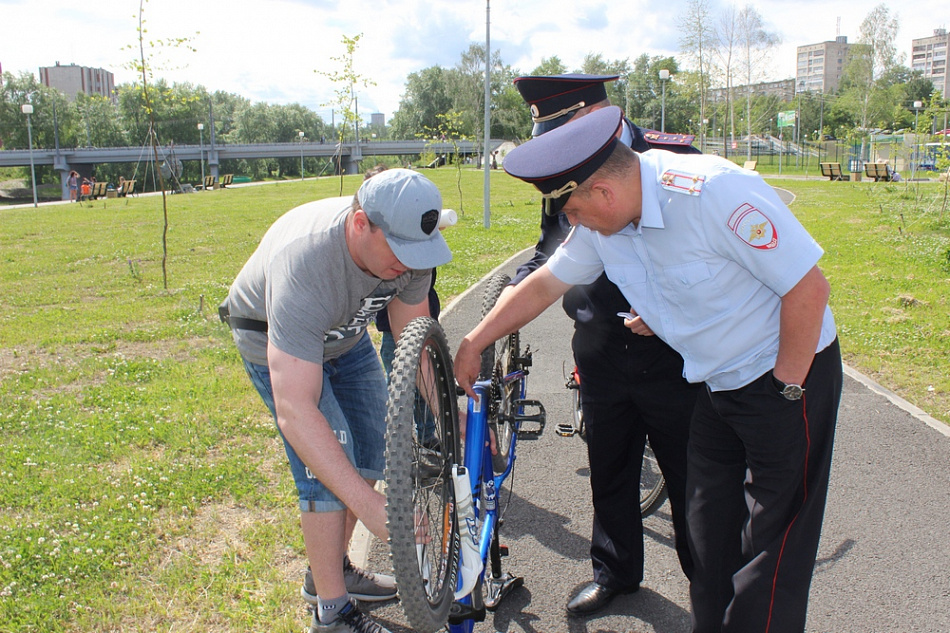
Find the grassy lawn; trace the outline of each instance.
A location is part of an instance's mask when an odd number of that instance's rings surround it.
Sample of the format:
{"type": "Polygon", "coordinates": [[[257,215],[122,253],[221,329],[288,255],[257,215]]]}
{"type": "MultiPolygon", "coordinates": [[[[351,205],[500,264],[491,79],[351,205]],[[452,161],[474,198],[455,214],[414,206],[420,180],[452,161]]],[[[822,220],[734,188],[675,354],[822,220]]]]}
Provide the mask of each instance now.
{"type": "MultiPolygon", "coordinates": [[[[308,200],[339,194],[339,178],[169,196],[168,291],[162,287],[160,196],[0,211],[0,584],[0,632],[137,630],[300,631],[306,612],[297,592],[305,563],[292,484],[273,424],[244,375],[227,331],[218,321],[215,307],[271,222],[289,208],[308,200]]],[[[769,181],[798,195],[792,208],[827,252],[822,265],[833,286],[832,301],[847,362],[940,419],[950,422],[950,380],[947,376],[950,263],[950,211],[941,209],[945,189],[937,184],[837,183],[777,179],[769,181]]],[[[537,237],[539,197],[533,188],[496,171],[492,176],[492,227],[482,228],[482,173],[463,171],[461,201],[452,169],[427,172],[442,189],[447,205],[461,212],[459,225],[445,233],[456,258],[438,274],[444,304],[517,250],[533,245],[537,237]]],[[[343,193],[354,193],[361,179],[348,176],[343,193]]]]}

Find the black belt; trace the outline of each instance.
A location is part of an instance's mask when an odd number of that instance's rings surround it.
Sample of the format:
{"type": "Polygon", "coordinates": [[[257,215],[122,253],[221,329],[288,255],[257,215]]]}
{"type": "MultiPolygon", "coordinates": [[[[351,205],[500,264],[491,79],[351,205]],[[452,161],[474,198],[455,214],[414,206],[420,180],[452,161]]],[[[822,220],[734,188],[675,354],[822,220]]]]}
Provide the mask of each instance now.
{"type": "Polygon", "coordinates": [[[263,332],[267,332],[268,328],[267,322],[258,320],[241,317],[230,316],[228,304],[224,303],[219,306],[219,317],[222,322],[226,324],[232,329],[242,329],[263,332]]]}

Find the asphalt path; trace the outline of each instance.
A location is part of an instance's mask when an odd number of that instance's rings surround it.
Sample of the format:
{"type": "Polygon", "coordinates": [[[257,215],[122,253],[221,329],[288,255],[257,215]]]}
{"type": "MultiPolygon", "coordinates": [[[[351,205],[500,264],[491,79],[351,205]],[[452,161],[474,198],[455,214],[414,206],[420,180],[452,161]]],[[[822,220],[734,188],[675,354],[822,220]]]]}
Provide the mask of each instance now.
{"type": "MultiPolygon", "coordinates": [[[[947,633],[950,629],[950,470],[950,434],[946,426],[847,367],[836,436],[835,455],[824,528],[811,593],[807,631],[811,633],[850,632],[875,633],[947,633]]],[[[605,611],[586,618],[567,617],[564,606],[571,595],[590,580],[589,541],[592,518],[586,452],[581,438],[557,436],[553,427],[570,419],[570,394],[564,384],[572,363],[570,344],[573,327],[558,303],[522,330],[522,341],[534,351],[534,364],[529,379],[529,397],[542,400],[548,412],[547,430],[539,440],[520,442],[501,539],[511,550],[504,569],[525,578],[525,586],[516,590],[483,622],[476,625],[476,632],[532,633],[643,632],[686,633],[690,629],[688,587],[674,553],[668,503],[645,521],[646,571],[640,592],[616,598],[605,611]]],[[[483,284],[476,285],[446,308],[441,319],[454,353],[461,338],[479,321],[483,284]]],[[[365,606],[392,633],[410,632],[398,601],[365,606]]],[[[362,558],[370,569],[390,569],[387,545],[370,538],[362,558]]],[[[526,250],[499,268],[509,274],[531,254],[526,250]]]]}

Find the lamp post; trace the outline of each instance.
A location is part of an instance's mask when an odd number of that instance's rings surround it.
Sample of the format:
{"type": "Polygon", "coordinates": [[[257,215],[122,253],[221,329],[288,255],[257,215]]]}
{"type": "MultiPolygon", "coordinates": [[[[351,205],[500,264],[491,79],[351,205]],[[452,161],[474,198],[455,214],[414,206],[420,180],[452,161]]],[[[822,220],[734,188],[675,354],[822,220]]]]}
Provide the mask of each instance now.
{"type": "Polygon", "coordinates": [[[915,111],[914,141],[915,147],[915,160],[913,164],[912,177],[915,177],[916,168],[920,161],[919,140],[918,131],[919,111],[923,105],[922,101],[917,100],[912,103],[915,111]]]}
{"type": "Polygon", "coordinates": [[[199,131],[200,155],[201,175],[201,179],[202,187],[204,187],[205,175],[204,163],[203,154],[203,135],[204,123],[198,123],[197,128],[199,131]]]}
{"type": "Polygon", "coordinates": [[[303,142],[305,134],[303,131],[299,131],[298,135],[300,146],[300,165],[301,181],[305,180],[304,179],[304,174],[303,151],[303,142]]]}
{"type": "Polygon", "coordinates": [[[670,77],[670,71],[667,69],[661,69],[659,72],[659,76],[661,83],[662,90],[661,105],[661,132],[665,132],[665,103],[666,83],[670,77]]]}
{"type": "Polygon", "coordinates": [[[26,115],[28,130],[29,149],[33,197],[34,207],[38,207],[37,197],[35,171],[32,142],[31,119],[31,114],[33,113],[34,109],[32,104],[23,104],[21,107],[21,112],[26,115]]]}

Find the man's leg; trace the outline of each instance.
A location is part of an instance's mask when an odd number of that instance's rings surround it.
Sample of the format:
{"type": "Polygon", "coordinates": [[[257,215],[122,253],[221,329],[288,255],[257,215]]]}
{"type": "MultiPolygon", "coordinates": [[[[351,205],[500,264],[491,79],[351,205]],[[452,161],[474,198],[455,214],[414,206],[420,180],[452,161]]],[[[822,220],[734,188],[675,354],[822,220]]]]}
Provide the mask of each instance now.
{"type": "Polygon", "coordinates": [[[693,633],[721,633],[723,616],[733,597],[732,574],[742,565],[741,532],[747,513],[743,488],[746,471],[745,451],[737,435],[721,418],[714,408],[707,389],[703,388],[698,397],[690,428],[686,493],[687,532],[693,563],[690,592],[693,633]]]}
{"type": "MultiPolygon", "coordinates": [[[[801,400],[789,402],[779,395],[779,408],[771,407],[772,415],[744,433],[751,479],[746,488],[751,513],[743,531],[743,552],[746,563],[734,576],[735,598],[726,613],[722,631],[732,633],[760,630],[770,633],[801,633],[805,627],[809,590],[819,543],[831,466],[834,436],[842,382],[840,353],[836,341],[816,356],[804,385],[806,393],[801,400]]],[[[767,397],[772,398],[777,391],[768,374],[764,387],[767,397]]]]}
{"type": "Polygon", "coordinates": [[[316,595],[329,600],[345,595],[347,591],[343,577],[343,561],[346,545],[346,510],[333,512],[301,512],[301,522],[308,559],[311,568],[316,595]]]}

